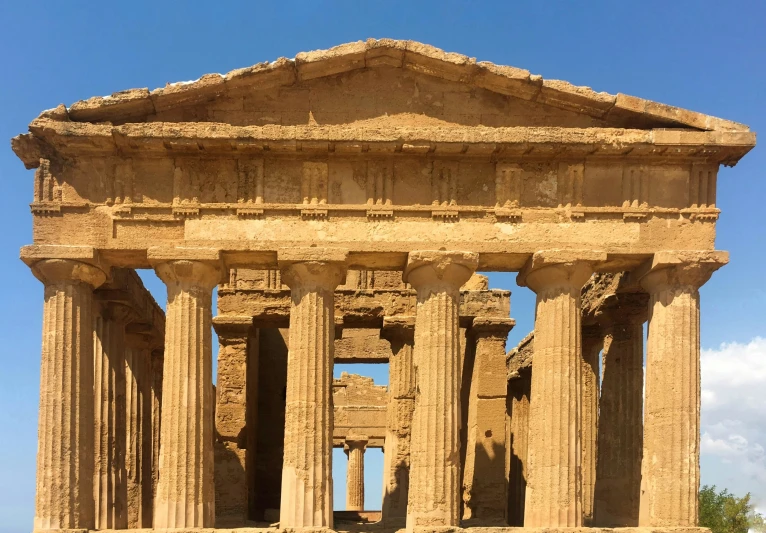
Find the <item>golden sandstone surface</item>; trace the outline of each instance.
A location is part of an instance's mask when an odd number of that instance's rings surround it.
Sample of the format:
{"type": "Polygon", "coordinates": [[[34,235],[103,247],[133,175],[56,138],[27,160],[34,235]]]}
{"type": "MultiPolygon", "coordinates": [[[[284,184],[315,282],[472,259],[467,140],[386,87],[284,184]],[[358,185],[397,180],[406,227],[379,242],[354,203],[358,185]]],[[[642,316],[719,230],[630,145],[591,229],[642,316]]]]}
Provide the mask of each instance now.
{"type": "Polygon", "coordinates": [[[11,146],[34,176],[33,241],[20,255],[45,286],[35,531],[145,530],[218,531],[346,527],[333,518],[331,448],[344,446],[349,456],[348,505],[359,517],[380,519],[366,528],[416,531],[503,530],[575,531],[619,527],[626,531],[697,532],[699,471],[699,288],[729,257],[714,248],[718,167],[736,164],[755,144],[755,134],[741,124],[621,94],[610,95],[411,42],[373,39],[155,89],[133,89],[44,111],[11,146]],[[512,326],[509,291],[490,290],[478,271],[513,271],[537,296],[535,332],[506,356],[504,343],[512,326]],[[384,448],[383,503],[378,515],[363,511],[364,451],[372,446],[384,448]],[[348,374],[333,382],[333,361],[389,363],[388,389],[348,374]],[[152,267],[169,290],[165,317],[133,270],[152,267]],[[219,338],[217,387],[213,391],[211,324],[219,338]],[[646,392],[643,396],[643,325],[648,319],[646,392]],[[212,290],[218,285],[218,316],[212,317],[212,290]]]}

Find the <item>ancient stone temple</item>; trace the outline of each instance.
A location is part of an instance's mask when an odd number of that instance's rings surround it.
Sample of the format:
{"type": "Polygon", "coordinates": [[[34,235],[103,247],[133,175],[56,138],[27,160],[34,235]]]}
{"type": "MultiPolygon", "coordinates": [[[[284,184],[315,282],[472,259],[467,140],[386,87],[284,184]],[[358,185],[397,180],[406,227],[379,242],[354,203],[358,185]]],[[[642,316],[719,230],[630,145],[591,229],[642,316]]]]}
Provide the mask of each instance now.
{"type": "Polygon", "coordinates": [[[44,287],[35,531],[142,529],[193,531],[214,528],[350,528],[333,519],[332,448],[346,450],[348,510],[385,528],[427,532],[459,527],[602,528],[635,526],[689,532],[696,526],[699,477],[699,289],[729,258],[715,247],[717,177],[720,165],[733,166],[755,145],[755,135],[744,125],[622,94],[615,96],[405,41],[369,40],[155,89],[134,89],[45,111],[11,145],[33,176],[33,242],[20,253],[44,287]],[[481,272],[518,272],[517,283],[536,292],[535,333],[507,358],[505,344],[511,327],[509,291],[490,290],[481,272]],[[364,510],[365,451],[384,450],[383,499],[379,509],[364,510]],[[389,384],[386,388],[349,373],[333,381],[335,362],[388,363],[389,384]],[[144,288],[134,269],[153,269],[168,288],[165,315],[144,288]],[[219,338],[218,371],[213,388],[213,329],[219,338]]]}

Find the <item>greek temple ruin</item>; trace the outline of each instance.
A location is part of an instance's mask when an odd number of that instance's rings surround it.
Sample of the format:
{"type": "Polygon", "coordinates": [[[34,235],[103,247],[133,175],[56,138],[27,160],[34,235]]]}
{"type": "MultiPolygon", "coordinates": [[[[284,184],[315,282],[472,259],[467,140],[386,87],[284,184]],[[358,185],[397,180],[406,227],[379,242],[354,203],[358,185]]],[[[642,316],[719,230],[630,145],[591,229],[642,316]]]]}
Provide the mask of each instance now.
{"type": "Polygon", "coordinates": [[[33,169],[33,241],[20,255],[44,287],[40,399],[34,531],[82,532],[111,530],[246,531],[367,528],[426,532],[513,527],[569,529],[643,528],[648,532],[704,533],[698,526],[700,375],[699,289],[729,258],[715,243],[718,168],[735,165],[755,144],[755,134],[741,124],[623,94],[607,94],[407,41],[372,39],[154,89],[133,89],[46,110],[11,145],[27,169],[33,169]],[[536,293],[535,330],[507,354],[506,342],[513,325],[510,291],[489,288],[486,272],[516,272],[517,284],[536,293]],[[370,525],[334,520],[332,465],[334,447],[347,452],[347,511],[370,525]],[[364,509],[365,452],[383,449],[383,497],[379,509],[364,509]],[[333,379],[333,363],[388,363],[388,386],[352,373],[333,379]],[[164,313],[135,271],[151,268],[168,289],[164,313]],[[213,334],[218,337],[217,376],[213,375],[213,334]]]}

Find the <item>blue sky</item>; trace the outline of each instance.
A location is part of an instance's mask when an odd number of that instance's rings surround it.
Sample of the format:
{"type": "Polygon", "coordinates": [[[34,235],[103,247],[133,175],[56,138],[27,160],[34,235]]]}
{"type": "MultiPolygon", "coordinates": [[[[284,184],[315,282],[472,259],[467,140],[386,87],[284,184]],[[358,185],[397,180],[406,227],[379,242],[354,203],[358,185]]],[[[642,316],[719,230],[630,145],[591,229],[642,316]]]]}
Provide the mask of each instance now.
{"type": "MultiPolygon", "coordinates": [[[[27,124],[44,109],[133,87],[156,87],[298,53],[371,37],[413,39],[484,60],[525,68],[531,72],[613,93],[622,92],[746,123],[755,131],[766,131],[766,109],[764,105],[766,33],[766,3],[753,1],[531,2],[270,2],[134,2],[0,2],[0,141],[0,183],[4,183],[0,203],[0,264],[6,305],[0,306],[0,458],[0,533],[31,530],[33,512],[42,297],[42,287],[18,259],[18,248],[31,242],[32,177],[10,150],[9,138],[27,129],[27,124]]],[[[763,277],[766,254],[763,207],[766,194],[764,149],[758,147],[733,169],[723,169],[719,176],[718,205],[724,211],[718,223],[717,247],[731,252],[731,262],[702,289],[703,404],[702,479],[739,493],[752,490],[762,509],[766,509],[766,366],[766,297],[763,277]]],[[[492,287],[512,289],[512,315],[519,323],[511,335],[512,345],[532,328],[533,297],[528,290],[516,287],[513,274],[491,275],[492,287]]],[[[379,509],[381,461],[373,453],[368,464],[368,506],[379,509]]],[[[343,502],[344,455],[336,455],[338,472],[339,502],[343,502]]],[[[164,300],[163,288],[155,281],[149,283],[159,301],[164,300]]]]}

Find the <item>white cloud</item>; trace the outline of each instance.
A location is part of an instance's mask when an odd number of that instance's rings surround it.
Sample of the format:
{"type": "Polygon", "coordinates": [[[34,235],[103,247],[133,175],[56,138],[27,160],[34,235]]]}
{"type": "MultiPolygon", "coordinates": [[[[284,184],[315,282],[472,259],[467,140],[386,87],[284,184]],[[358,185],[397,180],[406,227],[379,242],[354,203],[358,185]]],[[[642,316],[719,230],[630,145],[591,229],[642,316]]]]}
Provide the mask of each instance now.
{"type": "Polygon", "coordinates": [[[720,488],[727,488],[735,494],[740,495],[750,492],[759,507],[766,507],[766,406],[766,339],[758,337],[746,344],[736,343],[722,344],[718,349],[701,351],[702,390],[701,453],[703,483],[716,485],[720,488]]]}

